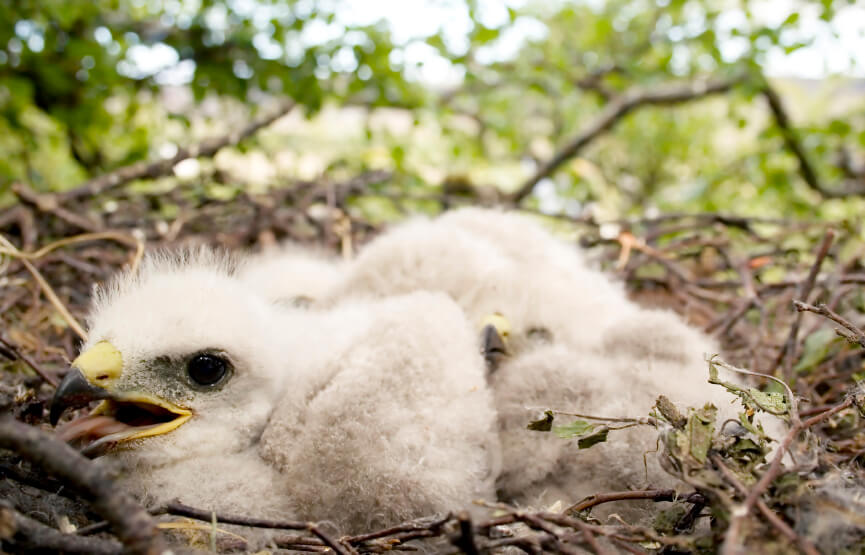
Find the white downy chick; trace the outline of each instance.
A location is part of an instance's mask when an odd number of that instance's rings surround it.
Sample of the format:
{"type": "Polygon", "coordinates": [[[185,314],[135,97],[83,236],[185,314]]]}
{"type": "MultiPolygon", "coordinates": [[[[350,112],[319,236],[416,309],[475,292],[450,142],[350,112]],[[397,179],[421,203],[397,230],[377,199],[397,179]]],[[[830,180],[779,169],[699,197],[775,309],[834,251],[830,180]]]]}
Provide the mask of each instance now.
{"type": "Polygon", "coordinates": [[[554,238],[537,223],[522,215],[473,208],[454,211],[434,220],[416,219],[396,226],[364,247],[355,261],[347,265],[344,280],[330,293],[331,300],[359,296],[381,297],[419,290],[440,291],[448,294],[465,310],[470,320],[480,328],[486,316],[498,313],[503,315],[511,324],[511,348],[519,351],[521,344],[551,335],[557,340],[586,349],[594,343],[598,329],[610,324],[633,306],[626,298],[622,287],[600,272],[588,267],[577,249],[554,238]]]}
{"type": "Polygon", "coordinates": [[[483,366],[471,328],[460,309],[443,295],[420,293],[374,302],[347,303],[328,312],[291,309],[262,297],[236,278],[231,260],[204,250],[148,257],[138,272],[122,274],[97,296],[89,321],[89,339],[55,396],[51,418],[56,421],[65,406],[81,406],[88,398],[105,399],[93,414],[68,424],[62,436],[90,443],[88,449],[117,471],[120,483],[135,493],[157,503],[176,498],[202,508],[238,514],[333,521],[345,532],[355,532],[437,512],[463,508],[475,497],[491,498],[498,446],[493,429],[495,416],[483,366]]]}
{"type": "Polygon", "coordinates": [[[302,306],[314,304],[334,288],[341,278],[343,264],[341,260],[325,251],[294,243],[285,243],[278,247],[267,249],[260,253],[246,257],[238,271],[238,279],[245,283],[263,297],[291,305],[302,306]]]}
{"type": "Polygon", "coordinates": [[[648,477],[641,454],[655,449],[656,433],[643,427],[612,433],[608,442],[581,451],[571,442],[525,429],[545,408],[608,417],[646,417],[658,396],[663,393],[682,408],[712,402],[725,414],[734,412],[729,396],[721,387],[707,384],[708,370],[703,354],[718,352],[715,343],[671,312],[643,309],[628,299],[622,286],[586,263],[578,249],[555,238],[538,223],[522,215],[473,208],[454,211],[434,220],[414,220],[396,227],[368,245],[346,271],[345,281],[336,288],[333,297],[380,296],[419,290],[443,291],[452,297],[478,326],[486,314],[500,313],[508,320],[513,331],[509,341],[510,357],[503,359],[490,378],[496,401],[503,452],[502,471],[497,486],[503,499],[539,507],[557,500],[574,501],[587,494],[648,484],[667,485],[673,481],[650,455],[648,477]]]}

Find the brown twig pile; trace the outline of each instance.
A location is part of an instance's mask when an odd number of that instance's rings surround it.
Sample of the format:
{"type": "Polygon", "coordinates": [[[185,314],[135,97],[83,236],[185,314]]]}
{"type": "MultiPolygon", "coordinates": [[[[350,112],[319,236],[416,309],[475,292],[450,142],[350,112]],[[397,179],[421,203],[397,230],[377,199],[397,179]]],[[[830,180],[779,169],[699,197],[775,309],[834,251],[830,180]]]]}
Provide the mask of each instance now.
{"type": "MultiPolygon", "coordinates": [[[[0,539],[7,550],[112,553],[123,551],[158,552],[163,539],[154,526],[169,515],[211,523],[203,534],[221,551],[248,549],[243,538],[217,531],[222,524],[275,530],[274,546],[295,551],[359,553],[414,549],[422,543],[467,553],[497,552],[507,547],[529,552],[663,552],[792,550],[815,554],[825,539],[808,524],[816,513],[832,509],[845,526],[831,530],[847,549],[862,549],[865,526],[854,496],[840,497],[829,481],[842,472],[847,482],[865,491],[862,463],[865,441],[861,428],[863,362],[865,301],[861,291],[865,278],[858,230],[851,226],[739,217],[721,214],[671,214],[655,218],[599,223],[590,218],[555,217],[561,225],[579,231],[583,243],[611,273],[619,275],[640,302],[674,308],[720,341],[731,364],[781,379],[757,378],[754,389],[735,392],[751,403],[741,424],[747,428],[751,412],[767,409],[771,394],[782,395],[778,413],[787,416],[791,426],[771,458],[753,431],[727,435],[728,422],[716,425],[698,410],[679,415],[661,403],[651,420],[666,440],[663,455],[694,492],[681,498],[669,490],[601,492],[560,512],[530,512],[502,505],[489,506],[489,518],[473,521],[466,512],[430,518],[356,536],[344,536],[317,523],[264,521],[252,515],[223,515],[175,503],[146,512],[120,492],[87,461],[37,428],[46,424],[46,403],[76,349],[91,284],[140,259],[142,246],[155,247],[185,241],[253,249],[287,239],[320,245],[347,255],[379,230],[353,202],[359,197],[376,195],[402,210],[418,202],[432,202],[446,209],[465,197],[407,197],[388,193],[386,172],[367,173],[350,180],[291,183],[255,197],[241,192],[227,200],[209,197],[196,182],[158,193],[134,193],[120,186],[131,178],[164,175],[172,166],[166,163],[103,179],[81,194],[38,195],[22,185],[14,189],[21,202],[0,212],[0,366],[0,403],[7,414],[0,423],[0,498],[0,539]],[[590,517],[591,508],[603,503],[629,503],[636,499],[657,501],[658,517],[652,526],[619,521],[599,522],[590,517]],[[679,447],[703,433],[705,451],[679,447]]],[[[239,135],[187,153],[212,155],[221,146],[243,138],[239,135]]]]}

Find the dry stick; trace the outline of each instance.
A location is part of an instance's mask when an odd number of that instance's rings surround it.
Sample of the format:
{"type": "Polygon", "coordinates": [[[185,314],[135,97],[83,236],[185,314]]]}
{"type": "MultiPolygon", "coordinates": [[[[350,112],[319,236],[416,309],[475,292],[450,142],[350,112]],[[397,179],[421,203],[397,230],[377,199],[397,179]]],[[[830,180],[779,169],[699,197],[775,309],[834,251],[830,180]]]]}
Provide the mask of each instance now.
{"type": "Polygon", "coordinates": [[[343,543],[332,538],[318,527],[315,523],[309,522],[311,523],[307,523],[307,530],[319,538],[324,544],[332,549],[338,555],[358,555],[358,552],[351,546],[343,543]]]}
{"type": "Polygon", "coordinates": [[[438,530],[453,518],[451,513],[442,518],[435,519],[426,524],[415,521],[408,522],[374,532],[346,537],[342,539],[352,544],[357,544],[404,532],[412,533],[417,532],[433,532],[438,530]]]}
{"type": "Polygon", "coordinates": [[[466,555],[479,555],[479,551],[474,538],[474,531],[471,519],[467,511],[462,511],[457,515],[457,519],[459,527],[459,535],[451,542],[466,555]]]}
{"type": "Polygon", "coordinates": [[[846,188],[830,189],[824,186],[818,177],[816,169],[811,163],[808,156],[798,138],[782,100],[778,94],[769,84],[765,82],[762,92],[767,101],[768,106],[777,125],[781,132],[785,145],[797,160],[799,167],[799,172],[806,184],[824,197],[831,198],[841,198],[865,193],[865,189],[860,185],[855,185],[855,180],[847,180],[852,184],[846,188]]]}
{"type": "Polygon", "coordinates": [[[10,352],[13,356],[27,364],[43,381],[56,388],[59,382],[55,376],[41,368],[41,366],[28,356],[23,353],[0,333],[0,345],[6,350],[10,352]]]}
{"type": "Polygon", "coordinates": [[[296,105],[291,101],[283,101],[278,109],[273,113],[257,120],[240,129],[220,137],[207,139],[196,145],[180,149],[172,158],[147,162],[141,162],[126,166],[104,175],[91,179],[68,191],[54,195],[60,203],[84,197],[94,196],[137,179],[162,177],[170,174],[173,170],[174,166],[185,159],[203,157],[211,157],[224,147],[236,144],[287,114],[296,105]]]}
{"type": "Polygon", "coordinates": [[[851,322],[835,312],[826,305],[822,303],[816,306],[797,300],[793,301],[795,307],[800,313],[804,311],[813,312],[823,316],[843,326],[847,331],[843,330],[839,328],[835,328],[835,332],[840,336],[852,343],[858,343],[860,346],[865,347],[865,332],[851,322]]]}
{"type": "MultiPolygon", "coordinates": [[[[555,538],[558,550],[562,553],[569,555],[575,555],[580,552],[569,546],[551,524],[535,515],[518,512],[514,514],[518,520],[526,524],[531,528],[545,532],[555,538]]],[[[591,545],[595,554],[604,555],[608,552],[598,545],[597,541],[592,534],[584,531],[583,535],[585,542],[591,545]]]]}
{"type": "MultiPolygon", "coordinates": [[[[287,520],[271,520],[215,513],[216,519],[220,523],[271,529],[306,530],[320,538],[324,545],[328,546],[340,555],[351,555],[355,553],[354,549],[335,540],[319,529],[315,523],[287,520]]],[[[160,512],[211,522],[214,517],[214,513],[186,505],[177,501],[169,502],[160,512]]]]}
{"type": "MultiPolygon", "coordinates": [[[[282,520],[272,520],[216,513],[216,518],[219,523],[270,529],[299,530],[308,530],[308,523],[304,521],[282,520]]],[[[154,514],[168,514],[186,517],[211,523],[214,516],[212,511],[195,508],[177,501],[172,501],[154,512],[154,514]]]]}
{"type": "MultiPolygon", "coordinates": [[[[21,262],[37,282],[45,295],[51,303],[69,325],[81,339],[86,341],[87,335],[80,323],[72,315],[47,281],[33,264],[25,258],[20,258],[21,262]]],[[[0,245],[16,253],[20,254],[16,247],[0,233],[0,245]]]]}
{"type": "Polygon", "coordinates": [[[35,207],[38,211],[51,214],[74,227],[81,229],[88,232],[100,232],[104,226],[100,224],[92,221],[88,218],[66,209],[60,205],[55,195],[51,194],[40,194],[25,185],[20,183],[12,184],[12,190],[15,194],[23,203],[35,207]]]}
{"type": "Polygon", "coordinates": [[[530,194],[538,182],[554,173],[560,166],[575,156],[586,146],[601,134],[615,125],[620,119],[633,110],[644,105],[674,104],[685,102],[728,91],[735,85],[742,81],[742,77],[725,80],[711,80],[661,86],[651,89],[633,88],[607,103],[596,119],[591,122],[549,160],[542,165],[520,188],[509,196],[510,201],[517,204],[530,194]]]}
{"type": "MultiPolygon", "coordinates": [[[[830,228],[826,232],[816,254],[815,260],[805,280],[801,285],[797,296],[804,301],[807,301],[813,289],[819,271],[835,237],[835,232],[830,228]]],[[[791,327],[789,335],[775,362],[775,372],[777,375],[777,369],[783,366],[783,376],[785,381],[792,382],[792,361],[795,354],[797,338],[802,316],[798,313],[791,327]]]]}
{"type": "Polygon", "coordinates": [[[8,247],[0,246],[0,255],[7,255],[13,258],[32,260],[36,260],[61,247],[86,242],[102,240],[113,240],[128,246],[133,246],[136,250],[131,266],[133,270],[137,267],[144,253],[144,245],[143,241],[130,234],[117,231],[106,231],[95,233],[87,233],[64,238],[44,246],[35,251],[30,252],[26,251],[21,251],[14,247],[8,247]]]}
{"type": "MultiPolygon", "coordinates": [[[[807,539],[799,535],[773,511],[770,509],[762,499],[758,499],[756,503],[757,508],[770,523],[790,541],[797,544],[803,552],[809,555],[820,555],[815,546],[807,539]]],[[[748,495],[748,489],[724,463],[722,459],[716,454],[711,454],[710,458],[717,467],[726,480],[732,484],[737,491],[744,495],[748,495]]]]}
{"type": "Polygon", "coordinates": [[[754,486],[750,490],[742,506],[735,510],[729,527],[725,535],[724,543],[721,551],[722,555],[737,555],[741,550],[741,529],[745,520],[762,494],[780,473],[782,467],[781,463],[785,454],[798,434],[835,414],[852,406],[855,401],[853,397],[848,397],[845,401],[822,413],[800,422],[794,424],[782,441],[769,467],[754,486]]]}
{"type": "Polygon", "coordinates": [[[601,504],[615,501],[626,500],[642,500],[647,499],[655,502],[668,501],[674,501],[677,495],[676,491],[672,489],[648,489],[650,490],[627,491],[604,493],[591,495],[565,509],[562,513],[567,514],[578,513],[601,504]]]}
{"type": "Polygon", "coordinates": [[[0,419],[0,447],[15,451],[43,470],[61,480],[87,500],[100,515],[111,523],[113,529],[129,553],[148,554],[160,553],[162,543],[156,533],[156,526],[150,515],[134,501],[130,495],[115,488],[112,482],[100,468],[66,444],[57,440],[50,435],[38,429],[7,418],[0,419]]]}
{"type": "Polygon", "coordinates": [[[40,552],[75,553],[98,555],[113,555],[122,553],[122,544],[112,539],[93,538],[64,533],[24,515],[3,503],[0,506],[0,521],[11,521],[15,528],[14,532],[9,539],[3,539],[10,542],[12,546],[40,552]]]}

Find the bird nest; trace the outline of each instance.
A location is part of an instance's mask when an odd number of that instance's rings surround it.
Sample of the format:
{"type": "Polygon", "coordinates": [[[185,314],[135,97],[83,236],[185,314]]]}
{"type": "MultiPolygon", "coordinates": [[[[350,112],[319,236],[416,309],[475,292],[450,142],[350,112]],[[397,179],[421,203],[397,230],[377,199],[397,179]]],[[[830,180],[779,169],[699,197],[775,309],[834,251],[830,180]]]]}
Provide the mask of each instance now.
{"type": "MultiPolygon", "coordinates": [[[[47,433],[48,401],[75,352],[91,286],[142,255],[142,248],[184,242],[253,249],[287,240],[321,246],[347,256],[381,230],[381,225],[369,219],[358,200],[372,196],[390,204],[390,212],[445,209],[466,199],[397,197],[379,186],[388,176],[369,173],[349,181],[296,183],[255,197],[241,193],[229,199],[210,198],[191,186],[179,186],[166,193],[129,193],[119,188],[91,198],[18,194],[22,202],[0,213],[0,312],[3,324],[0,340],[0,402],[6,415],[0,423],[0,498],[0,540],[7,551],[154,552],[169,538],[176,549],[250,550],[248,531],[267,528],[270,547],[295,551],[351,553],[414,550],[481,552],[664,552],[859,552],[865,547],[862,392],[865,304],[859,228],[713,214],[671,214],[653,218],[599,223],[590,218],[545,215],[551,226],[578,239],[607,271],[625,282],[632,297],[642,304],[672,308],[721,342],[723,356],[707,359],[706,376],[744,405],[738,422],[720,421],[711,407],[677,408],[661,396],[653,412],[619,420],[549,411],[526,426],[579,449],[616,439],[616,429],[627,424],[648,425],[658,432],[664,468],[688,486],[685,492],[661,488],[608,492],[532,510],[486,501],[487,516],[479,520],[477,510],[435,516],[350,536],[326,523],[263,520],[255,515],[219,514],[178,501],[145,509],[115,487],[93,464],[47,433]],[[771,439],[753,423],[754,413],[769,412],[786,422],[782,434],[771,439]],[[631,522],[615,514],[635,503],[654,502],[646,517],[631,522]],[[725,382],[713,371],[722,367],[748,376],[750,387],[725,382]],[[602,505],[612,516],[596,517],[602,505]]],[[[637,450],[629,455],[639,460],[647,454],[637,450]]]]}

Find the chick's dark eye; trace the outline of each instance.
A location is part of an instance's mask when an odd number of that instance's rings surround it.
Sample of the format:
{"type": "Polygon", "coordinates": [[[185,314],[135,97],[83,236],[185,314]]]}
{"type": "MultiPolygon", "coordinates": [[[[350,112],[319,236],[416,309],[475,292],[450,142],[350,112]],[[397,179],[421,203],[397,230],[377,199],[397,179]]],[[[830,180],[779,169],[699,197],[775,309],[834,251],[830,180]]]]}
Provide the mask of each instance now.
{"type": "Polygon", "coordinates": [[[216,384],[225,376],[228,370],[227,362],[222,358],[218,356],[209,354],[199,354],[190,359],[187,366],[187,372],[190,378],[197,384],[207,386],[216,384]]]}

